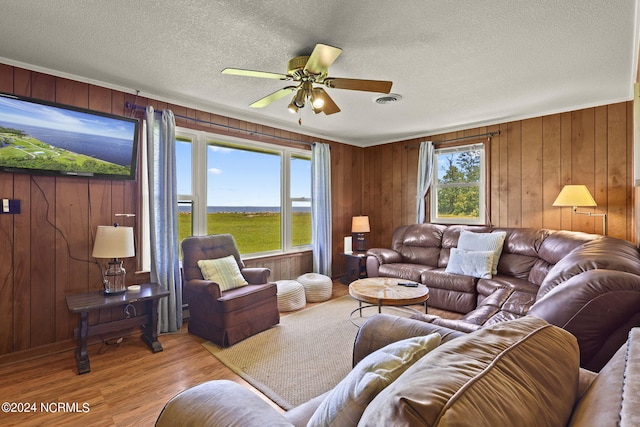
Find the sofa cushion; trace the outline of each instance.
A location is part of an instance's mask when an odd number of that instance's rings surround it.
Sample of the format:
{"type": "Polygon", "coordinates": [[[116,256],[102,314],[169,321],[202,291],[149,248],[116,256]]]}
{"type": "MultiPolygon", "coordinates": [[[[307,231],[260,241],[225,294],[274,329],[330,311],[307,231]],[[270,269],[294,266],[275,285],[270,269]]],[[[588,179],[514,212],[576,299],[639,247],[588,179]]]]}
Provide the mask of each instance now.
{"type": "Polygon", "coordinates": [[[416,282],[420,282],[421,274],[434,268],[432,267],[418,264],[402,263],[395,263],[393,264],[386,264],[380,265],[378,272],[379,276],[399,278],[416,282]]]}
{"type": "Polygon", "coordinates": [[[406,226],[399,227],[393,232],[391,248],[401,254],[403,262],[413,264],[420,264],[434,267],[438,267],[438,260],[440,252],[442,233],[447,227],[442,225],[430,224],[414,224],[406,226]]]}
{"type": "Polygon", "coordinates": [[[320,405],[311,418],[306,426],[353,426],[357,424],[365,408],[377,394],[391,383],[413,364],[430,351],[437,347],[441,341],[441,337],[437,332],[429,335],[409,338],[392,343],[372,353],[359,362],[353,369],[328,395],[320,405]]]}
{"type": "Polygon", "coordinates": [[[456,274],[447,273],[445,268],[439,268],[426,271],[421,274],[420,281],[427,286],[430,290],[435,288],[476,294],[476,287],[477,279],[473,277],[456,274]]]}
{"type": "Polygon", "coordinates": [[[539,289],[539,287],[525,279],[519,279],[514,277],[502,275],[497,275],[489,279],[482,279],[477,281],[477,291],[479,295],[488,296],[494,293],[498,289],[506,289],[534,294],[535,297],[539,289]]]}
{"type": "Polygon", "coordinates": [[[224,291],[247,285],[248,283],[241,274],[235,258],[232,254],[225,257],[216,259],[200,260],[197,263],[198,267],[200,268],[204,279],[217,283],[220,287],[220,291],[224,291]]]}
{"type": "Polygon", "coordinates": [[[359,425],[418,425],[433,426],[456,425],[498,426],[503,425],[534,426],[552,426],[567,425],[577,394],[579,370],[579,352],[576,340],[571,334],[540,319],[528,316],[520,319],[487,327],[443,344],[422,358],[376,397],[364,412],[359,425]]]}
{"type": "Polygon", "coordinates": [[[215,380],[206,382],[187,389],[173,397],[162,410],[156,421],[155,427],[199,426],[220,427],[236,426],[251,427],[277,426],[292,427],[291,423],[263,399],[255,393],[243,386],[230,380],[215,380]]]}
{"type": "Polygon", "coordinates": [[[445,271],[450,273],[488,279],[492,277],[492,270],[494,259],[494,251],[465,250],[456,248],[452,248],[450,254],[450,259],[445,271]]]}
{"type": "MultiPolygon", "coordinates": [[[[541,229],[505,229],[507,235],[504,243],[503,250],[498,267],[499,274],[501,274],[523,279],[530,280],[530,275],[538,260],[538,251],[543,241],[549,234],[549,230],[541,229]]],[[[541,266],[547,272],[547,261],[541,266]]],[[[539,281],[533,283],[540,285],[539,281]]]]}
{"type": "Polygon", "coordinates": [[[497,274],[497,268],[501,253],[502,253],[504,241],[507,233],[503,231],[498,231],[490,233],[476,233],[464,230],[461,230],[457,248],[470,251],[491,251],[493,254],[491,266],[491,274],[497,274]]]}
{"type": "Polygon", "coordinates": [[[569,425],[570,427],[585,426],[601,427],[606,426],[635,426],[640,425],[640,417],[638,408],[640,407],[640,358],[636,357],[640,351],[640,328],[633,328],[630,333],[627,343],[621,346],[592,382],[587,390],[576,404],[569,425]]]}

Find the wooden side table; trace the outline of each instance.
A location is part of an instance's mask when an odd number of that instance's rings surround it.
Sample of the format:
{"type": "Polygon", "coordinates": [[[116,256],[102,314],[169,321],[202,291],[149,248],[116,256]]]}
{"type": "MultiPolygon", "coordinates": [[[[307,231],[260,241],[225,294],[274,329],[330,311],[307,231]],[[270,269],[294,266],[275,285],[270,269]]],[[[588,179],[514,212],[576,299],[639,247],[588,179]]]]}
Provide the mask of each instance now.
{"type": "Polygon", "coordinates": [[[363,278],[367,278],[366,269],[366,252],[354,252],[352,253],[341,253],[339,254],[346,257],[346,261],[347,273],[341,277],[340,281],[344,284],[349,284],[354,281],[363,278]]]}
{"type": "Polygon", "coordinates": [[[425,313],[428,313],[427,301],[429,297],[429,290],[425,285],[415,282],[402,279],[383,277],[375,277],[357,280],[349,285],[349,295],[359,302],[358,307],[351,312],[349,317],[351,321],[356,327],[362,326],[354,321],[353,316],[355,312],[359,312],[359,316],[362,318],[362,309],[369,307],[377,307],[380,314],[382,306],[402,306],[417,312],[414,308],[407,306],[418,304],[424,304],[425,313]],[[410,283],[417,286],[414,287],[403,286],[410,283]],[[363,303],[369,304],[371,305],[363,305],[363,303]]]}
{"type": "Polygon", "coordinates": [[[69,311],[79,314],[79,327],[74,332],[74,336],[78,338],[77,348],[75,355],[78,374],[90,373],[90,365],[87,347],[88,337],[118,331],[138,326],[144,326],[142,339],[150,348],[155,353],[163,350],[161,344],[158,340],[157,327],[158,317],[157,312],[159,299],[170,295],[167,290],[154,283],[141,284],[141,291],[133,292],[128,291],[123,294],[113,295],[106,295],[97,291],[85,293],[68,295],[66,299],[69,311]],[[144,301],[146,314],[93,325],[88,324],[89,312],[112,307],[125,306],[138,301],[144,301]]]}

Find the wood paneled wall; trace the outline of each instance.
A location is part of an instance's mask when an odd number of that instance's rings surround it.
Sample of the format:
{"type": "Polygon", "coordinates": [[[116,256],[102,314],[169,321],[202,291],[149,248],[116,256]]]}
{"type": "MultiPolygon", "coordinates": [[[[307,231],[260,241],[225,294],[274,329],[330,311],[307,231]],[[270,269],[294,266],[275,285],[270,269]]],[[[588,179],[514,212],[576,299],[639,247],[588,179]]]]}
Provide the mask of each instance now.
{"type": "Polygon", "coordinates": [[[302,274],[313,271],[313,257],[311,251],[303,251],[303,252],[250,259],[243,260],[246,267],[261,267],[271,269],[271,274],[269,280],[274,281],[281,280],[294,279],[302,274]]]}
{"type": "MultiPolygon", "coordinates": [[[[0,337],[0,362],[74,347],[73,330],[77,325],[77,316],[68,312],[65,296],[71,293],[98,291],[101,287],[100,270],[91,255],[96,227],[117,221],[116,213],[138,213],[138,181],[99,180],[71,177],[41,176],[0,172],[0,198],[20,199],[22,212],[17,215],[0,215],[0,260],[0,337]]],[[[285,141],[291,139],[310,143],[314,141],[336,143],[144,98],[121,92],[7,65],[0,64],[0,91],[121,115],[136,115],[142,118],[142,111],[125,110],[125,101],[159,109],[170,108],[175,114],[238,129],[232,130],[190,119],[176,119],[177,125],[271,143],[285,144],[308,148],[308,144],[285,141]],[[262,133],[267,136],[250,135],[245,131],[262,133]]],[[[304,252],[285,256],[248,260],[246,264],[266,266],[273,269],[272,280],[295,277],[312,269],[311,252],[304,252]]],[[[128,282],[138,281],[138,275],[133,275],[139,264],[136,257],[125,260],[128,282]]],[[[116,309],[98,314],[101,319],[122,317],[123,313],[116,309]]],[[[136,219],[120,221],[125,225],[133,225],[140,232],[136,219]]]]}
{"type": "MultiPolygon", "coordinates": [[[[78,319],[66,309],[65,296],[70,293],[99,290],[100,272],[90,255],[96,226],[113,223],[116,213],[138,213],[137,182],[129,182],[0,173],[0,197],[22,200],[22,213],[18,215],[0,215],[0,257],[5,261],[0,264],[0,361],[18,357],[73,347],[72,332],[78,319]]],[[[572,215],[570,208],[555,208],[550,205],[564,183],[583,183],[589,186],[598,204],[595,212],[608,212],[609,235],[635,241],[634,194],[632,183],[632,143],[633,121],[629,102],[434,136],[433,141],[500,130],[500,134],[490,141],[490,207],[492,224],[503,227],[544,227],[601,233],[601,219],[572,215]]],[[[0,91],[123,115],[133,114],[125,109],[125,101],[173,110],[175,114],[199,120],[177,119],[177,125],[267,142],[309,147],[302,143],[285,142],[279,138],[330,143],[332,160],[333,276],[337,277],[346,271],[344,258],[339,255],[343,248],[343,237],[350,235],[351,218],[355,215],[369,215],[372,229],[368,246],[388,246],[395,226],[414,223],[418,139],[365,148],[341,144],[152,100],[84,83],[0,64],[0,91]],[[201,121],[230,126],[241,130],[227,130],[201,121]],[[268,136],[250,135],[244,131],[264,133],[268,136]]],[[[311,253],[307,252],[293,255],[247,260],[247,265],[272,267],[274,280],[294,277],[312,269],[311,253]]],[[[137,258],[126,259],[125,266],[129,272],[136,271],[137,258]]],[[[122,313],[110,312],[100,316],[118,316],[122,313]]]]}
{"type": "MultiPolygon", "coordinates": [[[[93,180],[79,178],[0,173],[0,197],[21,200],[21,213],[17,215],[0,215],[0,233],[4,242],[0,247],[0,308],[0,354],[23,351],[62,342],[70,344],[77,317],[68,312],[65,299],[66,294],[99,289],[101,283],[100,270],[90,254],[96,226],[113,223],[115,213],[136,213],[136,182],[93,180]]],[[[124,114],[125,94],[90,85],[0,64],[0,91],[116,114],[124,114]]],[[[135,271],[136,262],[133,258],[125,260],[125,269],[135,271]]]]}
{"type": "MultiPolygon", "coordinates": [[[[438,135],[431,137],[366,148],[363,155],[362,213],[370,216],[372,232],[369,237],[370,246],[388,247],[394,227],[415,222],[415,205],[418,144],[424,140],[439,141],[500,131],[488,142],[489,174],[489,211],[491,223],[498,227],[529,227],[572,230],[602,234],[602,218],[573,214],[572,209],[553,207],[552,203],[565,184],[586,184],[599,206],[592,208],[578,208],[580,212],[607,213],[607,235],[636,242],[634,214],[633,159],[633,114],[631,101],[615,104],[438,135]]],[[[465,141],[470,143],[478,140],[469,139],[465,141]]]]}

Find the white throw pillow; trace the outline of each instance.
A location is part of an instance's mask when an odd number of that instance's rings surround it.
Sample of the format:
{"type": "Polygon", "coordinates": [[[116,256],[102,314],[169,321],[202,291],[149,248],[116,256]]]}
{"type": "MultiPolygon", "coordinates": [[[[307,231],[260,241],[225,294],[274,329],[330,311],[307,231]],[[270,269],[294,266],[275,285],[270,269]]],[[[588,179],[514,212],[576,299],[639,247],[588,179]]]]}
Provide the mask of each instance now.
{"type": "Polygon", "coordinates": [[[497,269],[500,256],[502,252],[506,235],[506,231],[497,231],[489,233],[478,233],[462,230],[458,242],[457,248],[469,251],[493,251],[493,262],[491,272],[493,275],[497,274],[497,269]]]}
{"type": "Polygon", "coordinates": [[[226,257],[217,259],[201,260],[197,262],[198,267],[199,267],[205,280],[213,281],[219,285],[221,291],[224,291],[247,285],[248,283],[241,274],[234,256],[230,255],[226,257]]]}
{"type": "Polygon", "coordinates": [[[490,279],[492,276],[492,267],[494,252],[490,251],[467,251],[456,248],[451,248],[449,261],[445,271],[449,273],[464,275],[480,278],[490,279]]]}
{"type": "Polygon", "coordinates": [[[438,346],[441,341],[441,337],[437,332],[429,335],[410,338],[392,343],[370,354],[359,362],[345,378],[328,394],[312,416],[306,427],[323,426],[355,426],[369,403],[374,399],[376,395],[395,380],[407,369],[426,354],[438,346]]]}

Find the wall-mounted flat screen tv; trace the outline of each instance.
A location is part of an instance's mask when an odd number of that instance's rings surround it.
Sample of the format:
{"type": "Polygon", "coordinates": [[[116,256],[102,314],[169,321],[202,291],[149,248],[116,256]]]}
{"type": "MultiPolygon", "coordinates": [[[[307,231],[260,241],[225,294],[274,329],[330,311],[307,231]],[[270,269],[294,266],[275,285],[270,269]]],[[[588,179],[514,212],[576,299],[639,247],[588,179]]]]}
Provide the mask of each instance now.
{"type": "Polygon", "coordinates": [[[138,119],[104,113],[23,97],[0,93],[0,171],[65,176],[90,177],[108,179],[135,180],[137,159],[139,123],[138,119]]]}

